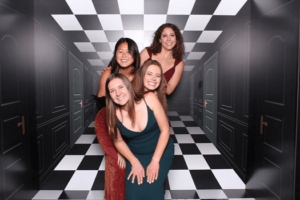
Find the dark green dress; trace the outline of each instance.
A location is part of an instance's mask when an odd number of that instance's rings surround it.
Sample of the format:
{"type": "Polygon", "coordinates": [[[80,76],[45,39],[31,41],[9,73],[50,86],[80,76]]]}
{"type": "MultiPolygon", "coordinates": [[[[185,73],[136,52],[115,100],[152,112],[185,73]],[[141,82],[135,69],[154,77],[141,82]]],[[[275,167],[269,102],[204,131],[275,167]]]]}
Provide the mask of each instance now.
{"type": "MultiPolygon", "coordinates": [[[[141,185],[137,185],[137,178],[132,184],[132,179],[126,180],[131,170],[131,164],[126,160],[125,192],[126,200],[164,200],[164,181],[166,180],[168,172],[171,166],[173,160],[174,154],[174,145],[172,139],[170,138],[163,154],[160,161],[159,172],[158,179],[151,184],[147,183],[147,177],[146,175],[141,185]]],[[[117,119],[117,126],[120,131],[122,136],[126,142],[128,146],[132,152],[138,159],[143,166],[146,174],[147,167],[151,161],[154,152],[160,135],[160,131],[153,112],[147,105],[148,121],[146,127],[143,131],[139,132],[135,132],[128,129],[117,119]]]]}

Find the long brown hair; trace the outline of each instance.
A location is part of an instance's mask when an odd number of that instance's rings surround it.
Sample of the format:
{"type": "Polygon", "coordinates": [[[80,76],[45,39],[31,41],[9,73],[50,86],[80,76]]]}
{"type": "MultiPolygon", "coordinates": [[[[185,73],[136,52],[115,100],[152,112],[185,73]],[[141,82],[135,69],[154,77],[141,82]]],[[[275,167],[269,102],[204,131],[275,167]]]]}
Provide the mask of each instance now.
{"type": "Polygon", "coordinates": [[[184,54],[185,49],[184,46],[183,41],[183,37],[179,29],[176,25],[169,23],[164,23],[166,24],[162,24],[155,32],[153,40],[151,45],[148,47],[153,54],[156,54],[161,52],[162,46],[160,42],[160,40],[162,33],[165,28],[170,28],[174,31],[176,38],[176,44],[173,48],[172,50],[173,56],[174,59],[181,60],[184,54]]]}
{"type": "Polygon", "coordinates": [[[147,70],[150,65],[154,65],[158,67],[160,69],[161,75],[161,79],[158,88],[155,89],[157,96],[165,111],[166,113],[167,111],[167,101],[165,91],[165,85],[166,81],[164,76],[162,67],[160,63],[158,61],[154,60],[148,60],[141,66],[135,75],[135,76],[132,82],[135,92],[141,96],[148,92],[154,92],[152,91],[145,91],[144,80],[147,70]]]}
{"type": "Polygon", "coordinates": [[[122,80],[128,91],[130,97],[128,103],[126,104],[128,111],[127,111],[130,118],[133,126],[135,123],[135,108],[134,104],[136,100],[137,101],[141,100],[142,96],[136,94],[131,83],[128,78],[124,75],[120,73],[114,73],[116,74],[112,74],[107,78],[105,86],[106,94],[106,120],[108,127],[108,131],[109,135],[113,140],[118,138],[117,137],[117,129],[116,120],[117,122],[116,112],[118,109],[120,110],[122,106],[119,105],[114,102],[111,97],[109,92],[108,85],[113,79],[117,79],[118,78],[122,80]]]}

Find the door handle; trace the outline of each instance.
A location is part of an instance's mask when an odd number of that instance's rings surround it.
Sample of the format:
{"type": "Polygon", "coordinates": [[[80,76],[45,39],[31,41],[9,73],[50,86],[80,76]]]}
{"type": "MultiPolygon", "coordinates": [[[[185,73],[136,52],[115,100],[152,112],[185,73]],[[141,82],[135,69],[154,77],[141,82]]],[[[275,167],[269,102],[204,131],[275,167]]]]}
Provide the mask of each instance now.
{"type": "Polygon", "coordinates": [[[79,104],[80,104],[81,108],[82,106],[82,99],[79,104]]]}
{"type": "Polygon", "coordinates": [[[261,116],[260,123],[260,134],[263,134],[264,125],[266,128],[268,125],[268,123],[263,121],[265,120],[263,118],[265,117],[261,116]]]}
{"type": "Polygon", "coordinates": [[[205,99],[204,103],[204,107],[208,106],[207,105],[207,101],[205,99]]]}
{"type": "Polygon", "coordinates": [[[22,134],[25,135],[25,120],[24,116],[21,117],[22,121],[22,122],[17,123],[17,127],[23,126],[22,127],[22,134]]]}

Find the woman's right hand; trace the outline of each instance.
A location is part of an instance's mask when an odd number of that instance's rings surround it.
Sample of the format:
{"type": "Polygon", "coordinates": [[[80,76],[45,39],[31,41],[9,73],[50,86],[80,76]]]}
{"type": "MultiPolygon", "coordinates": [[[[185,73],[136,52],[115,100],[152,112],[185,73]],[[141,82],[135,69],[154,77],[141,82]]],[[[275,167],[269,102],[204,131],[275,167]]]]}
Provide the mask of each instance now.
{"type": "Polygon", "coordinates": [[[143,179],[145,176],[145,171],[143,167],[139,161],[136,161],[136,162],[132,164],[131,169],[131,171],[128,177],[127,176],[128,181],[132,175],[132,182],[133,184],[136,177],[137,179],[137,181],[139,185],[143,183],[143,179]]]}
{"type": "Polygon", "coordinates": [[[112,67],[110,66],[105,66],[101,72],[101,74],[108,69],[112,67]]]}

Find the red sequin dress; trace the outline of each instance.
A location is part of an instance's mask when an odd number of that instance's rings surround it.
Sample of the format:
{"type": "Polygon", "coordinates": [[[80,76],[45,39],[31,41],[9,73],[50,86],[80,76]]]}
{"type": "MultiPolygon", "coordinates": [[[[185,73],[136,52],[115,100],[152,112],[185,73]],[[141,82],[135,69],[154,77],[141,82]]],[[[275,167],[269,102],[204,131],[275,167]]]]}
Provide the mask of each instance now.
{"type": "Polygon", "coordinates": [[[111,139],[108,134],[108,128],[106,122],[106,111],[105,107],[100,110],[96,116],[95,121],[95,132],[97,136],[98,141],[101,147],[105,153],[105,194],[104,198],[108,200],[125,200],[125,169],[120,168],[117,162],[118,160],[117,151],[111,139]]]}
{"type": "MultiPolygon", "coordinates": [[[[172,77],[175,71],[175,67],[183,60],[179,59],[181,60],[175,60],[174,65],[174,66],[165,72],[164,71],[164,76],[167,82],[169,82],[169,81],[172,77]]],[[[152,53],[150,49],[148,48],[146,48],[149,56],[150,57],[146,60],[149,61],[147,60],[152,60],[152,53]]]]}

